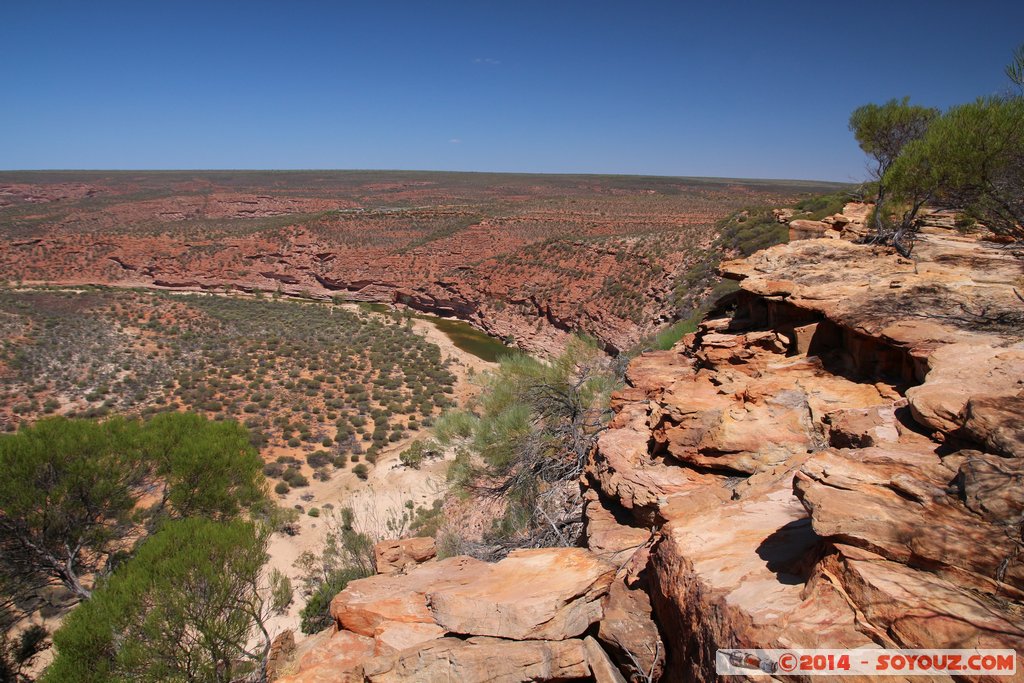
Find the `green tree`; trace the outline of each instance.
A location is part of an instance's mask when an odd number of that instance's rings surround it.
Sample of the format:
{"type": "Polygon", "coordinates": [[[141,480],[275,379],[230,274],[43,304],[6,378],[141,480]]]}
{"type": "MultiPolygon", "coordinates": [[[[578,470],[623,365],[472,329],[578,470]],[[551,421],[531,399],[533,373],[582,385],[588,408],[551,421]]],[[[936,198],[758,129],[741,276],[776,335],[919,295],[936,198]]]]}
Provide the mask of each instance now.
{"type": "Polygon", "coordinates": [[[252,507],[266,496],[265,479],[262,473],[263,462],[255,448],[251,446],[246,429],[234,421],[211,421],[200,415],[174,412],[157,415],[143,425],[141,447],[144,459],[152,468],[151,473],[163,493],[153,512],[176,518],[200,516],[223,520],[237,516],[242,509],[252,507]]]}
{"type": "Polygon", "coordinates": [[[930,170],[930,178],[937,186],[937,194],[946,202],[963,208],[993,231],[1008,235],[1018,240],[1024,239],[1024,117],[1024,97],[987,98],[953,108],[937,121],[925,139],[915,146],[913,159],[923,158],[930,170]]]}
{"type": "Polygon", "coordinates": [[[111,541],[122,536],[127,529],[136,500],[133,494],[143,474],[136,449],[138,426],[119,418],[102,423],[57,418],[44,419],[12,436],[0,438],[0,552],[0,572],[20,580],[22,590],[31,591],[57,581],[81,599],[89,598],[91,591],[83,582],[83,575],[100,572],[111,551],[111,541]]]}
{"type": "Polygon", "coordinates": [[[141,545],[137,554],[113,573],[108,581],[94,592],[93,598],[73,611],[53,637],[57,655],[42,681],[96,683],[128,680],[145,682],[204,681],[229,682],[244,674],[265,681],[265,666],[272,638],[265,625],[270,614],[285,609],[291,591],[264,585],[260,577],[267,558],[267,532],[246,521],[219,522],[198,518],[170,521],[141,545]]]}
{"type": "Polygon", "coordinates": [[[244,510],[264,505],[266,493],[261,459],[248,442],[245,430],[236,423],[210,421],[195,415],[177,413],[161,415],[145,423],[115,418],[102,422],[51,417],[9,436],[0,439],[0,547],[0,576],[7,576],[19,595],[30,595],[46,584],[60,583],[81,600],[92,594],[83,576],[99,577],[113,569],[111,560],[130,550],[122,541],[137,524],[134,512],[146,512],[153,530],[165,519],[198,516],[227,521],[244,510]],[[155,504],[143,511],[138,505],[155,490],[160,494],[155,504]]]}
{"type": "Polygon", "coordinates": [[[885,212],[888,197],[885,177],[907,144],[924,136],[933,120],[939,115],[939,110],[910,104],[908,97],[899,100],[893,99],[882,105],[870,104],[859,107],[850,115],[849,126],[862,150],[872,158],[871,175],[878,183],[875,211],[877,239],[894,244],[900,249],[899,235],[886,225],[885,212]]]}

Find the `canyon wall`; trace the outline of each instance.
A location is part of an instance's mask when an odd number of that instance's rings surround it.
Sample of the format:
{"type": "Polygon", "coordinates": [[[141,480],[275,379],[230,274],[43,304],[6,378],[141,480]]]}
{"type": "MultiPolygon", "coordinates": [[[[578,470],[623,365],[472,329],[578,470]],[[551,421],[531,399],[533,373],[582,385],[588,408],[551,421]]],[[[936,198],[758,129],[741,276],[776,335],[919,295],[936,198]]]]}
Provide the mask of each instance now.
{"type": "Polygon", "coordinates": [[[789,203],[808,193],[835,189],[835,185],[779,181],[736,181],[695,179],[378,172],[0,173],[0,278],[12,285],[106,285],[192,291],[244,291],[403,304],[422,311],[459,317],[484,331],[540,355],[556,354],[572,332],[588,333],[612,353],[631,347],[671,319],[681,305],[675,287],[704,257],[716,238],[715,222],[748,204],[789,203]]]}
{"type": "Polygon", "coordinates": [[[613,395],[614,419],[601,436],[584,475],[586,548],[523,551],[493,566],[465,558],[431,561],[350,584],[331,606],[338,625],[300,649],[284,680],[485,680],[714,681],[717,648],[1012,648],[1024,657],[1024,565],[1020,556],[1024,509],[1024,268],[1016,254],[940,227],[925,228],[909,261],[886,249],[846,242],[846,221],[818,231],[826,237],[791,242],[724,265],[723,272],[742,287],[725,312],[711,316],[670,350],[643,354],[628,367],[627,386],[613,395]]]}

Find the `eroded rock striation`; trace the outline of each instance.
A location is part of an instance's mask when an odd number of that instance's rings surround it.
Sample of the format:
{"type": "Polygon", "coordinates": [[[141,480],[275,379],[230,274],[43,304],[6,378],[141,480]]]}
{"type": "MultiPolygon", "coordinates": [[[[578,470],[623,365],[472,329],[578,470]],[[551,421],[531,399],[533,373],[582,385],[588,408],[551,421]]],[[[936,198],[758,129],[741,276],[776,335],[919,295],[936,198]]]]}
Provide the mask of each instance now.
{"type": "MultiPolygon", "coordinates": [[[[586,475],[596,497],[623,512],[630,529],[657,528],[644,573],[668,653],[663,680],[714,680],[714,651],[721,647],[1013,648],[1024,655],[1022,524],[1024,353],[1024,266],[1014,253],[935,227],[921,237],[910,261],[885,250],[830,237],[790,242],[723,266],[723,273],[741,284],[734,314],[708,320],[670,351],[647,354],[634,361],[613,405],[618,414],[601,440],[586,475]]],[[[612,534],[599,513],[600,539],[612,534]]]]}
{"type": "Polygon", "coordinates": [[[356,680],[381,681],[459,680],[464,681],[554,681],[590,678],[594,667],[607,670],[607,655],[598,643],[584,643],[585,633],[601,619],[616,567],[583,548],[517,550],[501,561],[491,564],[463,556],[408,566],[405,574],[390,568],[388,573],[353,581],[332,601],[331,612],[337,627],[321,637],[324,641],[291,664],[294,671],[278,679],[284,681],[356,680]]]}
{"type": "Polygon", "coordinates": [[[670,350],[643,354],[628,366],[626,386],[613,395],[614,417],[593,451],[584,476],[585,548],[520,551],[494,566],[464,557],[428,562],[350,584],[331,606],[340,630],[326,636],[345,655],[310,657],[288,681],[326,680],[327,668],[358,680],[611,680],[712,681],[717,648],[1012,648],[1024,657],[1024,559],[1021,552],[1024,507],[1024,266],[1013,253],[937,226],[924,231],[910,259],[841,238],[863,230],[864,207],[856,206],[827,223],[834,235],[784,244],[722,267],[741,286],[730,311],[713,315],[670,350]]]}

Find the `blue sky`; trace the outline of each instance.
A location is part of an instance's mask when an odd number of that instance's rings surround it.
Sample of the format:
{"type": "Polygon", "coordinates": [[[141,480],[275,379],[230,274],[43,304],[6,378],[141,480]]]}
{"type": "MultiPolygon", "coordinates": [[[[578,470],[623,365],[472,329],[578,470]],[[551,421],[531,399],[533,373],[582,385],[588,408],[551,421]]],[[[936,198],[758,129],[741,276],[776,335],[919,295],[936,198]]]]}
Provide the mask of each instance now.
{"type": "Polygon", "coordinates": [[[51,2],[10,0],[0,14],[0,168],[381,168],[545,172],[578,172],[858,180],[864,175],[864,161],[845,125],[852,108],[909,94],[916,103],[944,107],[1006,88],[1002,68],[1024,36],[1024,2],[867,2],[849,3],[728,0],[719,2],[501,1],[216,1],[51,2]]]}

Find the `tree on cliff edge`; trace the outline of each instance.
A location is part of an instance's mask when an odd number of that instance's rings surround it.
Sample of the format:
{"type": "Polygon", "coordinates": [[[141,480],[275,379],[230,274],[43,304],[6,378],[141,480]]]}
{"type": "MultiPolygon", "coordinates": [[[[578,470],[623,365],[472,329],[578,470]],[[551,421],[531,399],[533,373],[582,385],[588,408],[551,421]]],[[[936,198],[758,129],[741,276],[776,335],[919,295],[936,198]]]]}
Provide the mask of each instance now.
{"type": "Polygon", "coordinates": [[[890,169],[908,144],[925,136],[930,125],[939,114],[939,110],[910,104],[908,97],[899,100],[893,99],[882,105],[870,104],[859,107],[850,115],[849,126],[862,150],[872,158],[873,164],[870,170],[873,178],[878,184],[875,212],[876,241],[892,244],[899,249],[903,248],[901,240],[910,223],[904,219],[895,229],[887,224],[884,208],[888,199],[886,176],[890,169]]]}

